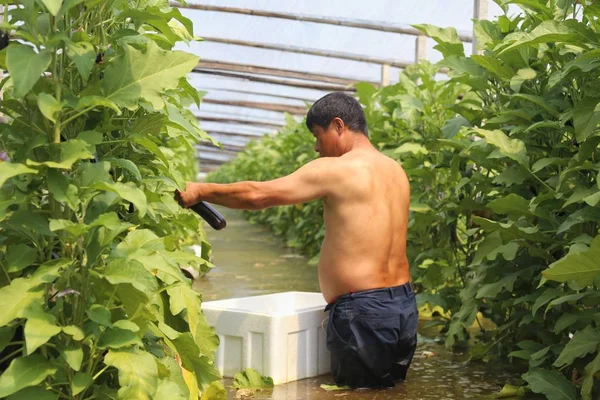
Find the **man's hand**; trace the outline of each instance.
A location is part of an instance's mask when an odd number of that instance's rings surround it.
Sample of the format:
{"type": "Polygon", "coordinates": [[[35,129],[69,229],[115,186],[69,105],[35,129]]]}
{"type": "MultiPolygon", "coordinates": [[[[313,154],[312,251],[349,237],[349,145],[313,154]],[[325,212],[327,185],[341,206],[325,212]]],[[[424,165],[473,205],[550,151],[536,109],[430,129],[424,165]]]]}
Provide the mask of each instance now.
{"type": "Polygon", "coordinates": [[[185,208],[188,208],[196,204],[201,201],[198,197],[197,191],[197,187],[198,183],[187,182],[186,186],[186,190],[182,192],[177,189],[175,193],[175,198],[180,205],[185,208]]]}

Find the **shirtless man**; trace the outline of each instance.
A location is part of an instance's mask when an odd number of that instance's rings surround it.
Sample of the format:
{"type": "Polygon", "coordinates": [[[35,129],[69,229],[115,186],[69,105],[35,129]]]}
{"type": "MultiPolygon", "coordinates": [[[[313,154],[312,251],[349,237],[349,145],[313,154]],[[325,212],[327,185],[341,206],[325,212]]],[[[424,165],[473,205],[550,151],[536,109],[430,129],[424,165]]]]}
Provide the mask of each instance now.
{"type": "Polygon", "coordinates": [[[266,182],[241,182],[230,184],[188,183],[186,191],[179,194],[179,202],[187,208],[202,200],[236,209],[258,210],[270,207],[296,204],[319,199],[323,199],[326,234],[322,244],[318,272],[320,287],[328,306],[327,346],[331,354],[332,372],[337,384],[355,387],[391,387],[396,382],[404,380],[415,350],[418,313],[410,279],[406,250],[406,241],[410,191],[407,176],[398,163],[377,151],[369,141],[365,116],[360,104],[352,97],[337,91],[316,101],[308,113],[306,123],[316,140],[315,149],[321,157],[305,165],[290,175],[266,182]]]}

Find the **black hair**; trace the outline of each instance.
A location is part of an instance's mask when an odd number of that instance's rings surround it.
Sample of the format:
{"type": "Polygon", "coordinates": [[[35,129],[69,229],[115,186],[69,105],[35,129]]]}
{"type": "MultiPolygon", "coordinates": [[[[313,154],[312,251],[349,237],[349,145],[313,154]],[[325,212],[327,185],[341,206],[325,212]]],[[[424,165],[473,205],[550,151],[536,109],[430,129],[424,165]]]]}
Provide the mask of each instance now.
{"type": "Polygon", "coordinates": [[[364,112],[359,102],[353,97],[342,92],[331,92],[315,102],[308,112],[306,122],[308,129],[312,132],[315,125],[327,129],[334,118],[339,117],[350,130],[368,136],[368,131],[366,119],[364,112]]]}

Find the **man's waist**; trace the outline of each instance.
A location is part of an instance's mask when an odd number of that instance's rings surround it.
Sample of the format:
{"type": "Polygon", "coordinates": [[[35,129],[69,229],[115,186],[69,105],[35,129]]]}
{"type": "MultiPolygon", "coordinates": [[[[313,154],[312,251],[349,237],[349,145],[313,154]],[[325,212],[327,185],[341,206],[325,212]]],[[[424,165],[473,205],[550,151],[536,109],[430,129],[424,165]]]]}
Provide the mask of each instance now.
{"type": "Polygon", "coordinates": [[[388,287],[382,287],[370,289],[361,290],[357,291],[351,291],[348,293],[340,295],[336,297],[325,307],[326,312],[334,303],[348,300],[354,298],[378,296],[390,296],[394,297],[399,296],[408,296],[414,292],[414,288],[411,281],[399,285],[388,287]]]}

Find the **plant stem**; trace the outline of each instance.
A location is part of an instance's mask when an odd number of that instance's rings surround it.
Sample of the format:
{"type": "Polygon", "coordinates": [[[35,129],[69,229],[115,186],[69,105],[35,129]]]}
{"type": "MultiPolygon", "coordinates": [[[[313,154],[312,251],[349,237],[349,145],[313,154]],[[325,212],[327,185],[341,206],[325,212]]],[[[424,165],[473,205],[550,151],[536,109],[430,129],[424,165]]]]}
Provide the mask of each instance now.
{"type": "Polygon", "coordinates": [[[18,349],[4,357],[5,358],[0,359],[0,364],[4,363],[6,361],[17,354],[23,351],[23,350],[24,349],[20,348],[18,349]]]}
{"type": "Polygon", "coordinates": [[[106,366],[93,376],[93,380],[96,380],[105,370],[109,368],[109,365],[106,365],[106,366]]]}
{"type": "Polygon", "coordinates": [[[65,125],[68,124],[68,123],[82,115],[92,110],[95,106],[91,106],[87,108],[86,108],[83,110],[70,117],[66,120],[62,122],[64,126],[65,125]]]}

